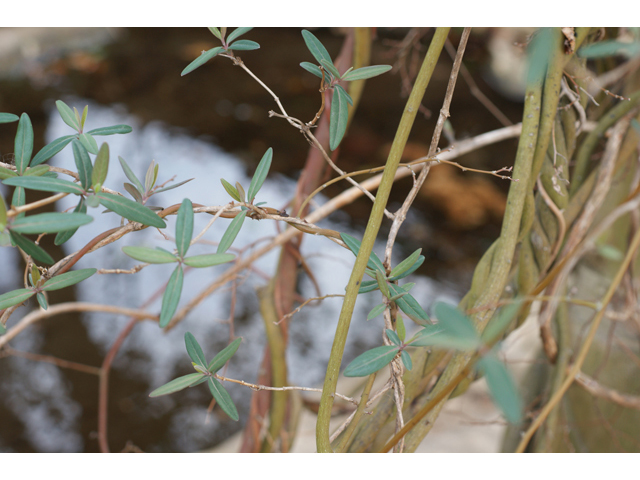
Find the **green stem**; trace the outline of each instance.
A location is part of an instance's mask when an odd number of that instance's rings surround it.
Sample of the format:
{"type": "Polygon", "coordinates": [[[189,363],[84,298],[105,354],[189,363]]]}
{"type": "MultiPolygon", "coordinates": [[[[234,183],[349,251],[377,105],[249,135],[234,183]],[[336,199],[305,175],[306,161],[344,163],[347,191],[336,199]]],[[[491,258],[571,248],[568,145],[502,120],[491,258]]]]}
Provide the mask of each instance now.
{"type": "Polygon", "coordinates": [[[346,339],[360,284],[372,249],[379,230],[398,165],[421,101],[447,37],[450,28],[438,27],[436,31],[408,100],[390,151],[385,168],[363,239],[347,288],[336,331],[323,387],[316,428],[317,449],[319,453],[331,452],[329,425],[336,387],[346,339]]]}
{"type": "Polygon", "coordinates": [[[370,393],[376,378],[376,373],[374,373],[369,376],[365,386],[359,403],[353,418],[341,438],[340,438],[335,451],[339,453],[344,453],[349,444],[356,427],[364,412],[368,401],[370,393]]]}

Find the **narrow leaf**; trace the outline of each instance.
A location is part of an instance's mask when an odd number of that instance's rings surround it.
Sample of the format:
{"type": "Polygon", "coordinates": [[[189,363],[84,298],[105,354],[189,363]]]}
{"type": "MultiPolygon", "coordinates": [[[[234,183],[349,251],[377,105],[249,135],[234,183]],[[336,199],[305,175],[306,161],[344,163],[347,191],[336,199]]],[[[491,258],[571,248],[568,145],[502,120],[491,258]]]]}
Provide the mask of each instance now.
{"type": "Polygon", "coordinates": [[[407,370],[411,370],[412,368],[412,362],[411,358],[409,354],[406,350],[402,350],[401,353],[401,359],[404,365],[407,370]]]}
{"type": "Polygon", "coordinates": [[[32,167],[28,167],[23,174],[25,176],[42,176],[49,171],[50,167],[47,165],[40,165],[38,166],[32,167]]]}
{"type": "Polygon", "coordinates": [[[214,398],[223,411],[234,421],[238,421],[239,417],[237,410],[228,392],[224,388],[218,380],[209,376],[208,383],[211,392],[214,398]]]}
{"type": "Polygon", "coordinates": [[[489,390],[496,404],[500,409],[508,421],[515,424],[521,421],[523,408],[521,399],[514,381],[503,362],[502,362],[492,353],[485,356],[478,361],[478,366],[485,376],[489,390]]]}
{"type": "Polygon", "coordinates": [[[92,217],[88,215],[80,213],[67,213],[52,212],[48,213],[36,214],[14,220],[10,227],[12,231],[22,234],[56,233],[62,231],[79,228],[80,226],[85,225],[93,221],[92,217]]]}
{"type": "Polygon", "coordinates": [[[165,228],[166,225],[163,219],[144,206],[130,199],[118,195],[102,192],[95,195],[102,205],[116,213],[130,220],[158,228],[165,228]]]}
{"type": "Polygon", "coordinates": [[[19,304],[23,302],[32,296],[37,292],[31,289],[16,289],[18,290],[11,291],[4,294],[0,295],[0,310],[3,310],[12,306],[19,304]]]}
{"type": "Polygon", "coordinates": [[[108,173],[109,161],[109,147],[107,143],[103,143],[100,148],[96,158],[91,178],[91,185],[96,192],[98,192],[105,181],[108,173]]]}
{"type": "MultiPolygon", "coordinates": [[[[394,301],[399,308],[410,318],[415,322],[421,325],[429,324],[430,319],[428,315],[411,294],[406,293],[407,294],[396,298],[394,301]]],[[[406,291],[395,284],[390,284],[389,287],[394,297],[398,296],[406,291]]]]}
{"type": "Polygon", "coordinates": [[[340,79],[340,75],[339,72],[332,62],[323,59],[319,62],[324,68],[327,71],[336,79],[340,79]]]}
{"type": "Polygon", "coordinates": [[[18,176],[18,175],[15,171],[2,167],[0,167],[0,180],[11,178],[18,176]]]}
{"type": "Polygon", "coordinates": [[[391,270],[389,276],[394,277],[401,274],[405,272],[414,265],[420,256],[422,249],[419,249],[414,252],[408,257],[391,270]]]}
{"type": "Polygon", "coordinates": [[[183,283],[183,273],[182,266],[178,265],[172,274],[169,280],[163,296],[159,325],[163,329],[169,322],[173,316],[177,308],[180,299],[183,283]]]}
{"type": "Polygon", "coordinates": [[[158,264],[173,263],[178,261],[178,258],[174,255],[164,250],[133,246],[126,246],[121,248],[125,254],[134,259],[145,263],[154,264],[158,264]]]}
{"type": "Polygon", "coordinates": [[[93,136],[87,133],[81,133],[78,138],[80,142],[86,149],[90,153],[96,155],[98,152],[98,148],[97,143],[93,136]]]}
{"type": "MultiPolygon", "coordinates": [[[[392,281],[396,281],[403,278],[407,277],[413,273],[423,264],[425,260],[424,256],[420,255],[417,259],[414,264],[405,271],[395,276],[390,275],[389,280],[392,281]]],[[[396,268],[400,266],[399,264],[396,268]]]]}
{"type": "Polygon", "coordinates": [[[7,212],[6,205],[4,199],[4,198],[0,193],[0,232],[3,231],[7,223],[7,212]]]}
{"type": "Polygon", "coordinates": [[[368,79],[382,74],[392,69],[392,66],[388,65],[376,65],[374,66],[368,66],[356,69],[349,72],[342,77],[342,80],[346,80],[350,81],[368,79]]]}
{"type": "Polygon", "coordinates": [[[31,162],[31,166],[36,166],[48,160],[54,156],[62,150],[76,137],[73,135],[68,135],[59,138],[53,141],[41,149],[34,157],[31,162]]]}
{"type": "Polygon", "coordinates": [[[395,345],[400,346],[402,342],[398,336],[394,331],[390,329],[386,329],[385,331],[388,339],[395,345]]]}
{"type": "Polygon", "coordinates": [[[221,182],[227,193],[235,200],[239,202],[243,202],[243,198],[242,200],[239,194],[239,193],[235,187],[225,180],[221,178],[221,182]]]}
{"type": "MultiPolygon", "coordinates": [[[[77,228],[72,229],[59,232],[56,236],[54,242],[55,245],[62,245],[67,241],[74,235],[77,230],[77,228]]],[[[80,197],[80,200],[74,209],[74,213],[86,214],[87,210],[87,206],[84,197],[80,197]]]]}
{"type": "Polygon", "coordinates": [[[300,65],[302,68],[318,77],[318,78],[322,78],[322,72],[318,66],[313,64],[309,62],[301,62],[300,65]]]}
{"type": "Polygon", "coordinates": [[[38,292],[36,295],[37,300],[40,306],[45,310],[47,310],[48,306],[45,295],[41,292],[38,292]]]}
{"type": "Polygon", "coordinates": [[[124,124],[118,124],[120,125],[115,125],[107,127],[103,127],[90,130],[90,131],[86,133],[95,136],[104,136],[118,134],[127,134],[132,132],[132,127],[124,124]]]}
{"type": "Polygon", "coordinates": [[[490,345],[497,341],[505,332],[507,328],[516,317],[519,311],[523,301],[522,299],[515,299],[512,304],[502,307],[491,319],[482,333],[481,338],[485,344],[490,345]]]}
{"type": "Polygon", "coordinates": [[[307,46],[310,51],[319,64],[320,64],[323,59],[326,61],[331,62],[331,58],[327,50],[317,38],[317,37],[307,30],[302,30],[302,35],[307,46]]]}
{"type": "Polygon", "coordinates": [[[370,320],[376,317],[382,313],[383,313],[387,306],[383,303],[376,305],[370,312],[367,317],[367,320],[370,320]]]}
{"type": "Polygon", "coordinates": [[[140,181],[135,175],[126,162],[123,158],[119,156],[119,161],[124,172],[127,177],[133,184],[137,188],[142,196],[145,192],[144,187],[140,181]]]}
{"type": "Polygon", "coordinates": [[[475,328],[468,317],[454,306],[443,302],[437,302],[433,310],[435,315],[438,320],[438,324],[446,334],[464,341],[468,341],[470,345],[478,346],[480,342],[477,332],[475,328]]]}
{"type": "Polygon", "coordinates": [[[242,185],[238,182],[237,181],[235,186],[239,196],[242,202],[245,202],[246,196],[246,194],[242,185]]]}
{"type": "Polygon", "coordinates": [[[66,124],[78,132],[82,131],[78,123],[72,110],[67,104],[60,100],[55,102],[61,117],[66,124]]]}
{"type": "Polygon", "coordinates": [[[364,281],[362,282],[360,287],[358,293],[367,293],[378,289],[378,285],[377,280],[373,280],[371,281],[364,281]]]}
{"type": "Polygon", "coordinates": [[[217,249],[217,253],[224,253],[230,248],[242,227],[245,218],[247,213],[246,211],[241,211],[243,212],[238,213],[230,223],[227,229],[223,235],[217,249]]]}
{"type": "Polygon", "coordinates": [[[205,375],[198,373],[192,373],[187,375],[179,377],[156,389],[149,394],[150,397],[156,397],[173,393],[184,389],[188,387],[202,379],[205,375]]]}
{"type": "Polygon", "coordinates": [[[230,34],[228,36],[226,40],[228,45],[229,44],[235,40],[249,31],[253,29],[253,27],[238,27],[230,34]]]}
{"type": "Polygon", "coordinates": [[[92,268],[87,269],[83,269],[67,272],[56,276],[48,280],[43,284],[42,289],[44,291],[52,291],[61,289],[78,283],[88,278],[96,273],[98,269],[92,268]]]}
{"type": "Polygon", "coordinates": [[[622,42],[615,40],[605,40],[600,42],[588,45],[581,48],[578,52],[578,56],[585,58],[598,58],[621,55],[630,58],[640,55],[640,42],[622,42]]]}
{"type": "Polygon", "coordinates": [[[54,263],[53,258],[42,248],[16,232],[10,231],[10,237],[13,243],[38,262],[50,265],[54,263]]]}
{"type": "Polygon", "coordinates": [[[351,106],[353,106],[353,101],[351,97],[343,87],[339,85],[335,85],[334,87],[336,90],[340,90],[341,94],[346,98],[347,103],[351,106]]]}
{"type": "Polygon", "coordinates": [[[189,199],[185,198],[182,203],[177,215],[176,228],[176,245],[179,257],[183,258],[189,248],[193,233],[194,217],[192,202],[189,199]]]}
{"type": "Polygon", "coordinates": [[[399,351],[399,347],[394,345],[382,346],[374,348],[360,355],[350,363],[344,371],[344,376],[349,377],[360,377],[369,375],[378,371],[390,363],[399,351]]]}
{"type": "Polygon", "coordinates": [[[84,190],[88,190],[91,186],[91,183],[93,167],[89,155],[88,151],[84,144],[77,140],[73,140],[72,147],[76,166],[80,182],[84,190]]]}
{"type": "MultiPolygon", "coordinates": [[[[357,256],[360,250],[361,242],[349,235],[345,233],[341,233],[340,235],[342,239],[349,249],[357,256]]],[[[373,251],[372,251],[369,259],[367,265],[369,268],[375,271],[376,269],[381,271],[381,272],[385,273],[385,269],[381,261],[373,251]]]]}
{"type": "Polygon", "coordinates": [[[172,185],[155,190],[154,189],[154,194],[155,194],[167,191],[181,186],[193,180],[195,178],[191,178],[172,185]]]}
{"type": "Polygon", "coordinates": [[[13,177],[2,181],[6,185],[28,188],[32,190],[45,191],[60,193],[72,193],[77,195],[81,195],[85,193],[84,189],[79,185],[69,181],[55,178],[26,176],[27,177],[13,177]]]}
{"type": "Polygon", "coordinates": [[[261,188],[269,172],[271,166],[273,151],[271,147],[267,149],[267,150],[260,161],[249,186],[247,200],[252,203],[255,197],[261,188]]]}
{"type": "Polygon", "coordinates": [[[222,36],[218,28],[216,27],[207,27],[211,32],[217,38],[222,41],[222,36]]]}
{"type": "Polygon", "coordinates": [[[191,72],[204,64],[214,57],[224,49],[221,47],[216,47],[211,49],[204,52],[187,66],[181,73],[181,77],[191,72]]]}
{"type": "Polygon", "coordinates": [[[217,254],[210,254],[198,255],[184,258],[184,263],[189,266],[196,268],[203,268],[217,265],[229,262],[235,259],[235,255],[229,254],[215,253],[217,254]]]}
{"type": "Polygon", "coordinates": [[[33,143],[34,139],[33,128],[29,116],[25,113],[23,113],[20,118],[14,144],[14,155],[16,170],[21,175],[29,165],[33,151],[33,143]]]}
{"type": "Polygon", "coordinates": [[[206,369],[207,363],[203,351],[201,347],[195,338],[190,332],[185,332],[185,343],[188,354],[192,361],[206,369]]]}
{"type": "Polygon", "coordinates": [[[136,187],[129,183],[124,182],[124,186],[125,190],[139,203],[142,203],[142,196],[138,190],[137,191],[136,187]]]}
{"type": "Polygon", "coordinates": [[[239,347],[239,346],[243,338],[237,338],[231,343],[217,354],[211,361],[208,366],[208,372],[215,373],[226,364],[229,359],[231,359],[239,347]]]}
{"type": "Polygon", "coordinates": [[[17,115],[8,113],[0,113],[0,123],[11,123],[19,120],[19,118],[17,115]]]}
{"type": "Polygon", "coordinates": [[[146,192],[150,191],[153,186],[154,186],[156,174],[156,166],[155,161],[152,160],[152,161],[149,166],[145,175],[145,190],[146,192]]]}
{"type": "Polygon", "coordinates": [[[390,298],[391,296],[390,289],[385,276],[380,270],[376,270],[376,280],[381,292],[385,297],[390,298]]]}
{"type": "Polygon", "coordinates": [[[84,129],[84,127],[88,112],[88,105],[86,105],[83,110],[83,113],[80,121],[80,125],[81,129],[84,129]]]}
{"type": "Polygon", "coordinates": [[[330,122],[330,146],[331,150],[335,150],[339,145],[346,131],[349,115],[347,97],[343,94],[341,89],[334,89],[333,99],[331,103],[330,122]]]}
{"type": "Polygon", "coordinates": [[[257,42],[249,40],[239,40],[228,46],[228,50],[242,51],[246,51],[259,49],[261,47],[257,42]]]}
{"type": "Polygon", "coordinates": [[[404,341],[406,337],[406,329],[404,323],[403,317],[398,312],[396,319],[396,330],[401,341],[404,342],[404,341]]]}

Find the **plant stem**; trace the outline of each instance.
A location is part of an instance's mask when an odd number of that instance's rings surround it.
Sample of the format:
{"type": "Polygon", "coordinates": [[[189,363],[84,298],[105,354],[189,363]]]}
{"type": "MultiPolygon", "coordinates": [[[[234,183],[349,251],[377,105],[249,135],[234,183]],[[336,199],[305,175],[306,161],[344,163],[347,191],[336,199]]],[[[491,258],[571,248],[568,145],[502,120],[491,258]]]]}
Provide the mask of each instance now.
{"type": "Polygon", "coordinates": [[[363,239],[345,294],[345,299],[339,318],[323,387],[316,428],[317,449],[319,453],[333,452],[330,443],[329,425],[334,397],[347,335],[361,280],[379,229],[398,165],[421,101],[447,37],[450,28],[439,27],[436,31],[409,98],[394,139],[363,239]]]}

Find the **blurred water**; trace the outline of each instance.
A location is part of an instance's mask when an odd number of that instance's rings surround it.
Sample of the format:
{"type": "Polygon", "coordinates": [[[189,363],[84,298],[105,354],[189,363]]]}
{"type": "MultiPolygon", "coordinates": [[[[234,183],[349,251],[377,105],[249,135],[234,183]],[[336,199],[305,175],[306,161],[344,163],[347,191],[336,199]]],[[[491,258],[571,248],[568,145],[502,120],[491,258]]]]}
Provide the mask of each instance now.
{"type": "MultiPolygon", "coordinates": [[[[211,446],[242,426],[220,415],[205,415],[210,396],[205,386],[156,399],[147,399],[147,392],[189,371],[189,360],[184,347],[184,332],[193,332],[209,359],[229,342],[229,312],[232,292],[225,286],[193,310],[180,325],[167,334],[150,321],[139,324],[124,343],[113,367],[121,375],[149,386],[146,392],[139,392],[130,408],[151,433],[158,418],[171,417],[160,438],[136,439],[136,443],[149,451],[191,451],[211,446]]],[[[121,155],[142,181],[152,159],[159,165],[158,184],[175,176],[176,182],[195,177],[189,184],[153,197],[149,203],[165,207],[189,198],[195,203],[220,206],[230,200],[219,181],[240,182],[247,190],[250,180],[242,163],[204,138],[195,138],[160,123],[142,124],[121,106],[106,107],[73,97],[65,102],[80,109],[89,103],[89,116],[84,130],[123,123],[134,127],[131,134],[95,138],[110,143],[111,161],[106,186],[124,193],[123,183],[128,181],[116,158],[121,155]]],[[[5,360],[0,402],[21,422],[33,448],[39,451],[86,451],[88,439],[77,434],[81,416],[89,414],[69,394],[73,388],[55,366],[14,358],[5,360]]],[[[322,383],[341,305],[341,298],[328,298],[318,306],[308,306],[290,319],[289,378],[292,385],[313,386],[322,383]]],[[[277,248],[254,263],[255,271],[244,272],[238,285],[234,332],[244,340],[225,375],[254,383],[265,345],[264,331],[255,290],[268,282],[257,271],[273,276],[279,255],[277,248]]],[[[96,275],[77,286],[77,300],[138,308],[155,292],[161,292],[173,269],[171,265],[152,265],[133,275],[96,275]]],[[[322,237],[306,236],[301,249],[324,294],[343,294],[354,259],[352,254],[322,237]]],[[[130,268],[138,263],[121,252],[124,245],[174,248],[156,229],[148,229],[130,235],[85,257],[74,268],[130,268]]],[[[380,301],[378,292],[359,296],[347,344],[344,365],[367,348],[381,344],[382,317],[366,322],[367,312],[380,301]]],[[[105,354],[129,319],[102,313],[82,315],[90,340],[105,354]]],[[[65,246],[67,253],[78,250],[98,234],[121,223],[115,213],[101,214],[103,207],[89,210],[95,221],[79,230],[65,246]]],[[[256,199],[278,209],[294,194],[295,181],[272,171],[256,199]]],[[[191,269],[186,273],[180,306],[184,305],[229,266],[223,265],[205,269],[191,269]]],[[[426,277],[414,276],[413,296],[426,308],[437,298],[453,299],[454,294],[426,277]]],[[[247,220],[233,247],[241,247],[277,233],[273,222],[247,220]]],[[[22,276],[17,265],[18,256],[11,248],[1,248],[1,293],[17,287],[9,282],[22,276]]],[[[221,219],[202,237],[207,243],[192,246],[189,254],[212,253],[230,220],[221,219]]],[[[34,327],[20,334],[12,343],[14,348],[35,352],[42,341],[34,327]]],[[[56,109],[51,107],[46,142],[73,132],[60,118],[56,109]]],[[[241,421],[246,417],[251,391],[236,385],[227,386],[240,411],[241,421]]],[[[360,237],[362,232],[351,231],[347,217],[336,213],[337,221],[325,220],[321,225],[360,237]]],[[[49,164],[76,170],[70,145],[49,164]]],[[[312,283],[305,277],[299,285],[303,297],[317,296],[312,283]]],[[[58,203],[59,210],[75,207],[76,197],[70,195],[58,203]]],[[[209,215],[196,215],[194,235],[210,220],[209,215]]],[[[169,216],[164,234],[174,236],[175,216],[169,216]]],[[[0,450],[11,451],[10,439],[3,438],[0,427],[0,450]]],[[[117,399],[120,385],[111,377],[110,396],[117,399]]],[[[147,307],[151,311],[160,311],[161,297],[147,307]]],[[[380,242],[375,249],[381,255],[385,245],[380,242]]],[[[21,316],[11,319],[10,326],[21,316]]]]}

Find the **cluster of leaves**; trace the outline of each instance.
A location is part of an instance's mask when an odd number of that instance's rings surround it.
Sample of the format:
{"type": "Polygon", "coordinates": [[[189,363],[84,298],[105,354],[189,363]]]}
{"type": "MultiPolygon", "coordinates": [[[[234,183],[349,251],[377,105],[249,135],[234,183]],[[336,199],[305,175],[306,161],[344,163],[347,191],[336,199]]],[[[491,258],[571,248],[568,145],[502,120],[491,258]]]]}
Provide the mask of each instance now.
{"type": "Polygon", "coordinates": [[[213,48],[202,52],[200,56],[193,61],[182,71],[181,75],[183,76],[191,72],[204,64],[222,52],[227,53],[230,51],[243,51],[259,49],[260,45],[256,42],[249,40],[235,40],[254,28],[252,27],[240,27],[231,32],[226,38],[226,28],[208,27],[210,31],[215,37],[221,41],[222,46],[213,48]]]}
{"type": "Polygon", "coordinates": [[[235,340],[221,351],[208,363],[201,347],[191,333],[187,332],[185,335],[185,341],[187,352],[192,361],[192,364],[196,372],[179,377],[158,388],[150,393],[149,397],[155,397],[174,393],[189,387],[193,387],[202,383],[207,382],[211,393],[216,402],[229,417],[234,421],[238,421],[239,417],[237,410],[229,394],[219,381],[214,376],[232,357],[236,352],[242,340],[240,337],[235,340]]]}
{"type": "MultiPolygon", "coordinates": [[[[253,203],[257,194],[261,188],[269,172],[271,166],[273,153],[272,148],[268,148],[258,165],[250,184],[247,194],[241,184],[238,181],[234,186],[224,179],[221,179],[221,183],[228,194],[236,201],[243,203],[253,203]]],[[[259,206],[265,202],[262,202],[255,205],[259,206]]],[[[248,208],[242,207],[244,211],[248,208]]]]}
{"type": "Polygon", "coordinates": [[[327,50],[314,34],[304,29],[302,35],[309,50],[318,63],[318,65],[307,62],[300,63],[301,67],[318,77],[325,80],[325,88],[334,90],[331,103],[330,122],[330,147],[332,151],[338,147],[346,131],[349,113],[348,106],[353,106],[353,101],[351,97],[339,82],[369,79],[389,71],[392,67],[388,65],[380,65],[368,66],[356,69],[351,67],[341,74],[334,64],[327,50]]]}

